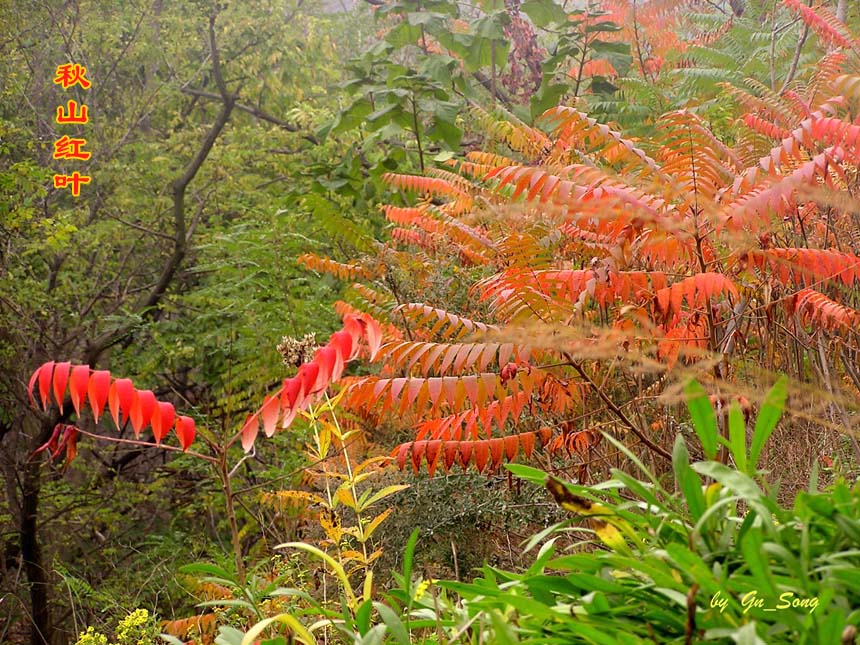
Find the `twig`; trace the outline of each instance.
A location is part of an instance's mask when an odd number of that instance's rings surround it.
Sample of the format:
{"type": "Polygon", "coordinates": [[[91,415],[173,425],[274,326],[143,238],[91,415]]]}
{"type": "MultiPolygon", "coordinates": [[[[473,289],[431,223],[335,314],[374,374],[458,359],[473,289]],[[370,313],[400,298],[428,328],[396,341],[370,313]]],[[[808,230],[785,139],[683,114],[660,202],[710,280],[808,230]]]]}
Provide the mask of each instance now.
{"type": "Polygon", "coordinates": [[[568,361],[569,365],[575,369],[579,374],[590,386],[601,399],[604,403],[621,421],[626,426],[651,450],[671,463],[672,456],[662,448],[651,441],[627,416],[615,403],[593,380],[585,371],[581,365],[577,362],[566,352],[561,353],[568,361]]]}

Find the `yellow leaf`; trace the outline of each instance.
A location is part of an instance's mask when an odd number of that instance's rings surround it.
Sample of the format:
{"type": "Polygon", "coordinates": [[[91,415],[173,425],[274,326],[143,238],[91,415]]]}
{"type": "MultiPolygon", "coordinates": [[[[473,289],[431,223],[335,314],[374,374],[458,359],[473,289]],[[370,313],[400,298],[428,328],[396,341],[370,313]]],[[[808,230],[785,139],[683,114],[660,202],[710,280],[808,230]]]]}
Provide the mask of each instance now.
{"type": "Polygon", "coordinates": [[[343,536],[344,532],[342,528],[338,516],[330,509],[324,509],[319,516],[319,522],[326,534],[335,544],[339,543],[343,536]]]}
{"type": "Polygon", "coordinates": [[[373,573],[371,570],[368,570],[364,581],[363,590],[363,598],[366,600],[370,598],[372,593],[373,573]]]}
{"type": "Polygon", "coordinates": [[[364,555],[362,552],[355,550],[346,550],[341,552],[341,559],[344,561],[350,561],[354,560],[363,563],[365,562],[364,555]]]}
{"type": "Polygon", "coordinates": [[[705,497],[706,505],[709,506],[713,505],[719,498],[719,496],[721,489],[721,484],[714,482],[707,487],[705,493],[705,497]]]}
{"type": "Polygon", "coordinates": [[[564,482],[554,477],[549,477],[546,486],[560,506],[579,515],[589,518],[591,527],[602,542],[614,550],[628,551],[629,549],[622,534],[626,534],[635,540],[635,535],[626,521],[619,517],[612,510],[601,504],[597,503],[575,494],[568,489],[564,482]]]}
{"type": "Polygon", "coordinates": [[[611,523],[599,520],[590,520],[593,524],[595,533],[601,540],[605,544],[614,550],[627,550],[627,545],[620,531],[611,523]]]}
{"type": "Polygon", "coordinates": [[[569,491],[562,481],[554,477],[550,477],[547,482],[546,486],[557,502],[564,509],[569,510],[579,515],[589,516],[602,515],[610,515],[611,511],[601,504],[595,503],[585,498],[576,495],[569,491]]]}
{"type": "Polygon", "coordinates": [[[356,475],[365,469],[373,465],[387,463],[393,460],[393,458],[389,456],[378,456],[366,460],[354,467],[353,472],[356,475]]]}
{"type": "Polygon", "coordinates": [[[338,488],[336,492],[336,496],[339,501],[350,508],[354,510],[356,509],[356,503],[350,485],[347,483],[338,488]]]}
{"type": "Polygon", "coordinates": [[[293,509],[297,509],[303,506],[302,502],[305,502],[304,506],[311,504],[319,504],[324,506],[328,505],[326,501],[318,495],[306,491],[286,490],[279,490],[279,491],[263,493],[261,500],[262,503],[273,507],[279,511],[283,511],[288,508],[293,509]]]}
{"type": "Polygon", "coordinates": [[[390,515],[393,509],[389,508],[378,515],[370,521],[363,531],[364,535],[362,542],[366,542],[383,521],[390,515]]]}
{"type": "Polygon", "coordinates": [[[368,508],[377,502],[389,496],[406,489],[409,488],[409,485],[392,485],[384,488],[373,495],[362,506],[362,510],[368,508]]]}

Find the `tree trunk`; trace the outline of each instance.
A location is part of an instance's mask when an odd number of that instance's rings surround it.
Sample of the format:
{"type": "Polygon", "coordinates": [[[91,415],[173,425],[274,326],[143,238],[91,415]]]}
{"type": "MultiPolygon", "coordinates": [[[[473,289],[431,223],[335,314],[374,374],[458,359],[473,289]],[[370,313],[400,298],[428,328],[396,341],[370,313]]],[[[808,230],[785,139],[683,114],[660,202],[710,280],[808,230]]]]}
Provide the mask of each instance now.
{"type": "Polygon", "coordinates": [[[847,22],[847,18],[848,0],[837,0],[836,16],[837,20],[843,23],[843,24],[847,22]]]}
{"type": "MultiPolygon", "coordinates": [[[[38,533],[38,509],[41,486],[41,475],[42,459],[28,459],[22,464],[21,483],[21,506],[19,532],[21,553],[24,569],[27,578],[32,612],[31,635],[31,645],[51,645],[54,636],[49,603],[50,578],[44,565],[42,551],[38,533]]],[[[47,440],[52,432],[52,424],[46,422],[41,426],[36,446],[47,440]]]]}

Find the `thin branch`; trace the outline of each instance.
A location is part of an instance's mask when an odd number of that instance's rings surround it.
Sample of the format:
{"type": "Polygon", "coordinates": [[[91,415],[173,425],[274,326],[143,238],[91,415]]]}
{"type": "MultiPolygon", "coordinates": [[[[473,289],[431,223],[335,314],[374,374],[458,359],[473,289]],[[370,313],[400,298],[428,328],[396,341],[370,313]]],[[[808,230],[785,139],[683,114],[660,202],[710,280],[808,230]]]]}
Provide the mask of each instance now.
{"type": "Polygon", "coordinates": [[[672,461],[671,455],[661,447],[651,441],[629,418],[618,406],[593,380],[585,371],[581,364],[576,361],[566,352],[562,352],[562,354],[568,362],[590,386],[601,399],[604,403],[619,419],[626,426],[652,451],[670,462],[672,461]]]}

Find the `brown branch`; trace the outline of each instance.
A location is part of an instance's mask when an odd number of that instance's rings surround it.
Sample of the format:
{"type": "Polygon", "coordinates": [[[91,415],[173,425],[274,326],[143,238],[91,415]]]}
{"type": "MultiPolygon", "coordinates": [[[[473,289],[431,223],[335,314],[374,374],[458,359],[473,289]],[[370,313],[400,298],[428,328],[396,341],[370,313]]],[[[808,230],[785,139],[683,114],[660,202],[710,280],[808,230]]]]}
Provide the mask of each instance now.
{"type": "MultiPolygon", "coordinates": [[[[206,160],[215,142],[226,125],[235,106],[235,96],[229,93],[224,82],[214,30],[215,15],[210,17],[209,30],[210,49],[212,54],[213,75],[221,92],[222,108],[207,133],[197,152],[186,166],[181,176],[172,182],[169,187],[173,195],[173,251],[163,267],[158,279],[150,292],[140,303],[137,308],[145,317],[156,317],[155,308],[161,301],[186,255],[188,241],[186,233],[185,200],[187,188],[206,160]]],[[[132,322],[117,329],[107,331],[87,345],[84,362],[91,365],[95,363],[103,351],[115,344],[131,332],[136,323],[132,322]]]]}
{"type": "Polygon", "coordinates": [[[217,459],[211,456],[169,445],[145,441],[106,436],[76,428],[80,434],[87,436],[94,439],[119,444],[124,444],[142,447],[146,447],[159,448],[168,451],[183,453],[213,463],[218,463],[217,459]]]}
{"type": "MultiPolygon", "coordinates": [[[[236,102],[234,106],[237,110],[247,113],[261,120],[278,126],[290,132],[300,132],[300,127],[292,123],[284,121],[263,111],[256,107],[243,104],[236,102]]],[[[218,100],[223,98],[216,94],[192,88],[182,88],[182,92],[198,98],[204,98],[218,100]]],[[[311,134],[307,134],[302,137],[315,145],[319,145],[319,140],[311,134]]]]}
{"type": "Polygon", "coordinates": [[[584,379],[616,417],[638,437],[650,450],[671,462],[672,458],[668,452],[650,440],[630,419],[624,412],[594,381],[585,371],[581,364],[576,361],[566,352],[561,352],[570,366],[574,368],[579,374],[584,379]]]}
{"type": "MultiPolygon", "coordinates": [[[[791,82],[794,78],[798,69],[799,59],[801,55],[802,49],[807,39],[809,32],[809,25],[804,23],[804,28],[802,33],[798,40],[789,73],[778,93],[781,94],[786,90],[791,82]]],[[[811,5],[811,0],[809,4],[811,5]]]]}

